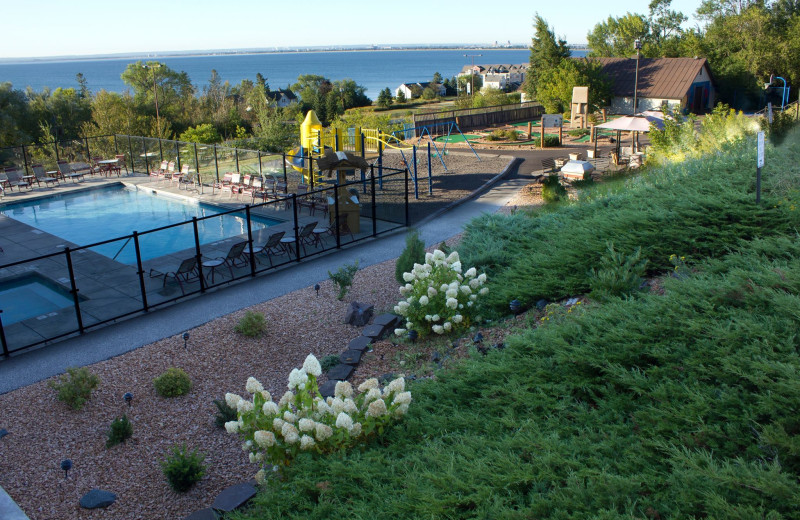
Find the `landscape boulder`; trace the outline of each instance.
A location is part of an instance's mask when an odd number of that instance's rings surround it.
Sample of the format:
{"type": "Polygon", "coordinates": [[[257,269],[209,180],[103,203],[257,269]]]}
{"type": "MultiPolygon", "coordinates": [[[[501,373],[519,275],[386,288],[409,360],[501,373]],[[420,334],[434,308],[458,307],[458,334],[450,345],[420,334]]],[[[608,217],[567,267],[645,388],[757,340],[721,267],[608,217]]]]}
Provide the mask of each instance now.
{"type": "Polygon", "coordinates": [[[362,327],[368,324],[373,314],[374,306],[360,303],[358,302],[351,302],[347,310],[345,317],[345,323],[358,327],[362,327]]]}
{"type": "Polygon", "coordinates": [[[116,494],[96,488],[82,496],[79,502],[81,507],[88,509],[103,508],[107,507],[113,504],[116,499],[116,494]]]}

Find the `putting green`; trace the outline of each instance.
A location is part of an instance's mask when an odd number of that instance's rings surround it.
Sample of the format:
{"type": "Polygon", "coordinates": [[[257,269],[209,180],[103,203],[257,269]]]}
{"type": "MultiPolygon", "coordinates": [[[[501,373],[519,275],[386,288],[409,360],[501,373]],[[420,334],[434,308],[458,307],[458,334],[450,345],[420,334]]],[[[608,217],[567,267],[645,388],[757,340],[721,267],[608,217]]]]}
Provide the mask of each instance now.
{"type": "Polygon", "coordinates": [[[473,134],[455,134],[448,136],[442,136],[435,138],[435,142],[440,142],[455,143],[478,139],[482,136],[473,134]]]}

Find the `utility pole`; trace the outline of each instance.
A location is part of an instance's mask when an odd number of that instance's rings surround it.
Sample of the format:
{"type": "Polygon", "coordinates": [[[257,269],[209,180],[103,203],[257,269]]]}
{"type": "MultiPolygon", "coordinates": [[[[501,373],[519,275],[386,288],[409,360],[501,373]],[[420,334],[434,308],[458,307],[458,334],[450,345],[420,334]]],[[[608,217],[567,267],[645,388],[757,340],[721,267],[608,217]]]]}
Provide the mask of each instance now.
{"type": "Polygon", "coordinates": [[[642,47],[641,40],[637,38],[634,42],[634,47],[636,51],[636,57],[635,80],[634,91],[633,106],[633,110],[632,114],[635,115],[637,111],[637,101],[638,79],[638,75],[640,55],[640,51],[642,47]]]}
{"type": "Polygon", "coordinates": [[[474,97],[474,77],[475,73],[474,68],[474,57],[479,57],[483,55],[481,54],[472,54],[474,55],[467,54],[462,55],[465,57],[470,57],[471,59],[471,68],[472,66],[471,75],[471,82],[470,95],[474,97]]]}
{"type": "Polygon", "coordinates": [[[144,64],[142,67],[146,70],[152,67],[153,71],[153,86],[154,92],[156,113],[157,119],[157,137],[161,138],[160,121],[159,110],[157,90],[156,81],[156,69],[161,67],[160,63],[156,63],[155,65],[151,66],[144,64]]]}

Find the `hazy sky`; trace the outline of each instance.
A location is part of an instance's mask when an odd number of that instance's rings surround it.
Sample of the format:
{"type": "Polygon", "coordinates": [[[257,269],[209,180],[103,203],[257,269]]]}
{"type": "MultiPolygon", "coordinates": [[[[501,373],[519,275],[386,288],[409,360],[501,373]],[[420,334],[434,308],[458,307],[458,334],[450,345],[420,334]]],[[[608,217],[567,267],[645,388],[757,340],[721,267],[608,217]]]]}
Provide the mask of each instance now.
{"type": "MultiPolygon", "coordinates": [[[[479,0],[402,2],[393,0],[301,1],[247,0],[229,1],[192,0],[139,0],[135,1],[83,0],[72,2],[61,0],[40,0],[36,2],[6,2],[3,8],[4,22],[0,58],[189,50],[317,46],[334,45],[448,43],[491,44],[496,41],[528,45],[532,36],[532,20],[536,11],[545,18],[558,35],[571,43],[584,43],[591,28],[611,15],[620,16],[629,11],[646,14],[648,1],[631,2],[588,0],[501,2],[479,0]]],[[[673,8],[691,17],[701,0],[673,0],[673,8]]]]}

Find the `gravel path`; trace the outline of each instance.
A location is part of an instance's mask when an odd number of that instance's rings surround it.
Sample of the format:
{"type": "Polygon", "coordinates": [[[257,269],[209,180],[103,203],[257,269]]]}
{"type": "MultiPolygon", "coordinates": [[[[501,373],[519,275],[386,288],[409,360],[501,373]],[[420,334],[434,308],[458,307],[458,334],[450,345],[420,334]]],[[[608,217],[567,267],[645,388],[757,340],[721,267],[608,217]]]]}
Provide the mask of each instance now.
{"type": "MultiPolygon", "coordinates": [[[[189,331],[191,336],[186,350],[181,336],[167,338],[89,367],[102,381],[82,411],[73,411],[56,399],[46,380],[0,396],[0,427],[7,428],[10,434],[0,440],[0,484],[32,520],[94,518],[137,519],[181,518],[198,509],[209,506],[221,489],[250,478],[257,469],[241,450],[239,440],[215,426],[213,400],[222,398],[226,392],[242,393],[247,376],[257,377],[271,393],[283,394],[290,369],[300,366],[309,352],[319,357],[342,352],[348,341],[361,334],[361,330],[342,323],[349,302],[357,301],[375,304],[376,314],[392,309],[398,298],[398,285],[394,279],[394,259],[359,270],[350,293],[340,302],[331,281],[322,282],[318,297],[310,286],[250,308],[265,315],[269,331],[260,339],[249,339],[234,332],[234,326],[246,311],[230,314],[189,331]],[[206,454],[207,475],[186,494],[173,493],[166,484],[159,463],[173,447],[183,443],[206,454]],[[157,396],[151,380],[171,366],[183,368],[195,383],[189,395],[168,399],[157,396]],[[112,420],[126,412],[133,425],[133,437],[123,444],[105,449],[106,433],[112,420]],[[77,505],[81,496],[95,487],[117,493],[117,502],[108,509],[84,510],[77,505]],[[66,479],[59,462],[68,457],[75,465],[66,479]],[[121,397],[126,391],[135,394],[129,409],[121,397]]],[[[476,183],[506,167],[508,158],[486,158],[478,165],[468,156],[452,155],[448,163],[451,174],[439,173],[466,182],[472,172],[476,183]]],[[[355,381],[379,374],[396,366],[391,343],[384,342],[356,373],[355,381]]],[[[505,211],[536,202],[524,192],[510,202],[505,211]]]]}

